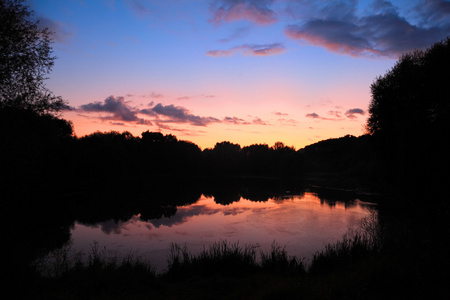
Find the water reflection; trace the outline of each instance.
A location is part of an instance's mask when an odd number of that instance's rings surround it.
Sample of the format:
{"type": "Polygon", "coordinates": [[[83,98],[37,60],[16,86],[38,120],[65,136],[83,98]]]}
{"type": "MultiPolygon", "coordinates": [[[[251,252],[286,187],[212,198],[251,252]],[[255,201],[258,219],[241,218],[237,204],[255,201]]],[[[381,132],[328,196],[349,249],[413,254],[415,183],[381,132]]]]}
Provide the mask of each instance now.
{"type": "Polygon", "coordinates": [[[147,258],[159,269],[164,269],[166,262],[166,255],[171,243],[186,244],[191,251],[195,252],[217,241],[226,239],[231,242],[239,241],[241,245],[248,244],[258,244],[262,250],[269,250],[271,245],[275,241],[280,245],[285,245],[289,254],[302,258],[311,258],[312,254],[321,249],[328,243],[332,243],[341,238],[348,228],[370,214],[374,208],[348,194],[334,196],[330,191],[324,192],[311,191],[293,194],[287,192],[283,195],[253,193],[247,188],[244,192],[231,189],[219,191],[215,190],[208,194],[200,196],[197,201],[187,205],[159,207],[166,212],[154,214],[150,210],[132,215],[128,220],[110,220],[99,222],[89,222],[77,221],[71,233],[75,249],[88,251],[94,241],[112,252],[125,254],[131,251],[147,258]]]}

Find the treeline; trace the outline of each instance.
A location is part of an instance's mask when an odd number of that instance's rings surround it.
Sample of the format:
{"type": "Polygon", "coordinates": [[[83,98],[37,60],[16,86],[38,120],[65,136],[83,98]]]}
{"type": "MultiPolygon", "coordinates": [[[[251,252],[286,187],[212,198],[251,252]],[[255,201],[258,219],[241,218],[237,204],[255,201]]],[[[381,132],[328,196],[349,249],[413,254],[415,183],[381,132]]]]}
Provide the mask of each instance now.
{"type": "Polygon", "coordinates": [[[147,131],[136,137],[128,132],[97,132],[78,138],[74,135],[70,122],[50,115],[37,114],[26,110],[1,109],[0,114],[2,149],[0,160],[1,165],[2,181],[18,188],[25,188],[31,185],[56,187],[72,183],[82,184],[92,181],[119,181],[146,180],[170,177],[184,178],[189,177],[272,177],[295,178],[307,176],[314,173],[331,174],[348,177],[371,179],[368,170],[376,165],[376,156],[372,149],[370,136],[355,137],[350,135],[340,138],[323,141],[298,150],[278,142],[271,146],[264,144],[254,144],[246,147],[226,141],[217,143],[214,147],[202,150],[194,143],[177,139],[174,135],[147,131]]]}
{"type": "Polygon", "coordinates": [[[216,143],[214,147],[202,150],[195,143],[179,140],[173,135],[164,135],[158,132],[143,132],[139,138],[128,132],[109,131],[111,132],[98,132],[73,140],[75,152],[73,159],[75,163],[74,170],[78,170],[81,176],[108,177],[125,176],[145,178],[157,178],[162,176],[179,177],[191,176],[208,177],[262,177],[301,178],[315,174],[323,176],[339,176],[345,178],[359,178],[361,183],[373,180],[379,173],[376,154],[373,150],[372,140],[368,135],[357,137],[348,135],[344,137],[322,141],[298,150],[281,142],[277,142],[272,146],[265,144],[256,144],[244,146],[226,141],[216,143]],[[368,168],[374,169],[370,173],[368,168]]]}
{"type": "Polygon", "coordinates": [[[303,169],[303,161],[301,155],[294,148],[286,146],[280,142],[271,147],[266,144],[257,144],[245,147],[226,141],[217,143],[214,148],[201,150],[195,143],[179,140],[173,135],[164,135],[158,132],[143,132],[139,138],[127,132],[110,131],[102,133],[98,132],[73,140],[77,150],[74,159],[80,163],[87,169],[99,176],[119,174],[137,175],[147,177],[156,177],[163,175],[183,176],[188,175],[225,176],[251,175],[270,176],[300,176],[303,169]]]}

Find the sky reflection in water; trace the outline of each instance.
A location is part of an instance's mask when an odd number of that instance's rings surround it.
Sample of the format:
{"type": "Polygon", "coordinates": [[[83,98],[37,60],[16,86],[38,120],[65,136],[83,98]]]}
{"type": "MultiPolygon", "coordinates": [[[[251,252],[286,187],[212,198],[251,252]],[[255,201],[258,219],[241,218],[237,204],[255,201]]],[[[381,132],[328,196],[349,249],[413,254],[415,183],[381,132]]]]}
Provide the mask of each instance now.
{"type": "Polygon", "coordinates": [[[274,241],[281,246],[286,246],[289,255],[309,259],[317,251],[323,249],[324,245],[335,242],[345,234],[350,226],[357,225],[362,218],[370,215],[373,210],[370,206],[358,200],[350,203],[337,202],[332,205],[323,202],[313,193],[306,193],[300,196],[292,196],[273,199],[263,202],[255,202],[244,199],[225,206],[214,202],[214,198],[202,196],[195,204],[178,207],[175,215],[158,219],[142,220],[138,214],[126,221],[117,221],[112,220],[87,226],[76,222],[72,231],[73,249],[89,252],[95,240],[103,250],[104,246],[109,254],[122,255],[131,253],[148,259],[160,270],[166,268],[168,250],[171,243],[186,244],[189,250],[194,253],[217,241],[226,240],[233,243],[238,241],[241,246],[248,244],[259,245],[261,250],[270,250],[271,245],[274,241]]]}

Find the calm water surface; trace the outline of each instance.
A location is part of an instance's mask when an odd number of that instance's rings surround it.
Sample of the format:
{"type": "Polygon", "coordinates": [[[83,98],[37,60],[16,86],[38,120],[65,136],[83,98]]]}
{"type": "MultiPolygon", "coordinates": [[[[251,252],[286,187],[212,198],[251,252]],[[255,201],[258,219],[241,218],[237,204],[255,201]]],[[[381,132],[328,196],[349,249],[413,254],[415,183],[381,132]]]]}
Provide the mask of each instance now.
{"type": "Polygon", "coordinates": [[[88,225],[76,221],[71,233],[74,250],[89,253],[94,243],[109,254],[117,256],[131,254],[143,257],[151,262],[157,270],[163,271],[167,266],[167,257],[171,243],[185,244],[192,253],[198,252],[204,247],[223,240],[233,243],[238,242],[242,247],[248,244],[258,245],[260,250],[269,251],[274,242],[281,246],[286,246],[288,254],[309,260],[315,252],[323,249],[326,244],[335,242],[341,238],[351,226],[357,226],[361,219],[376,212],[373,204],[356,199],[343,202],[325,201],[312,192],[306,192],[301,195],[287,195],[283,197],[270,198],[268,201],[260,202],[251,201],[241,197],[239,201],[226,205],[216,203],[213,197],[201,196],[196,203],[184,206],[178,206],[175,215],[158,219],[142,220],[140,214],[134,215],[127,221],[116,221],[112,220],[88,225]]]}

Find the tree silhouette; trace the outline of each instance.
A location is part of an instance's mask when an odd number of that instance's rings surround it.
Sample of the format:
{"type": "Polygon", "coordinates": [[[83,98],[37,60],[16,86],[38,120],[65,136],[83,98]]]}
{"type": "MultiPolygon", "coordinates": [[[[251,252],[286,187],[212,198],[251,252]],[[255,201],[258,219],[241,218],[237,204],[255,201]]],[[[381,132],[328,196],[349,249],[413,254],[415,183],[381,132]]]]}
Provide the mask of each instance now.
{"type": "Polygon", "coordinates": [[[214,149],[205,149],[202,154],[205,166],[209,172],[216,174],[223,175],[236,174],[240,173],[242,165],[242,156],[241,147],[239,144],[235,144],[228,141],[224,141],[219,143],[216,143],[214,149]]]}
{"type": "Polygon", "coordinates": [[[54,188],[64,181],[68,166],[70,164],[73,138],[72,124],[66,120],[58,118],[50,114],[44,114],[40,115],[30,110],[25,110],[2,107],[0,111],[0,178],[4,188],[16,188],[21,191],[36,186],[50,185],[54,188]]]}
{"type": "Polygon", "coordinates": [[[377,78],[371,87],[372,99],[369,110],[370,114],[367,125],[368,131],[373,134],[378,134],[386,136],[412,135],[423,134],[429,135],[431,130],[449,129],[448,119],[450,111],[450,91],[448,87],[448,74],[450,67],[450,37],[445,40],[435,44],[426,51],[416,51],[403,55],[392,69],[383,76],[377,78]]]}
{"type": "Polygon", "coordinates": [[[401,181],[408,184],[420,182],[426,182],[435,185],[439,185],[443,178],[437,174],[443,174],[449,164],[448,154],[449,144],[446,138],[450,129],[450,89],[448,88],[450,64],[450,37],[443,41],[435,44],[425,51],[415,51],[403,55],[392,69],[383,76],[377,78],[371,87],[372,97],[369,110],[370,116],[367,122],[367,128],[369,132],[375,138],[380,151],[383,155],[391,175],[392,180],[401,181]]]}
{"type": "Polygon", "coordinates": [[[55,57],[52,56],[51,41],[51,33],[47,28],[43,29],[38,28],[39,21],[31,21],[33,14],[28,7],[23,4],[23,0],[0,0],[0,107],[10,107],[31,110],[38,113],[53,113],[67,107],[64,101],[61,97],[53,95],[45,86],[44,81],[54,64],[55,57]]]}

